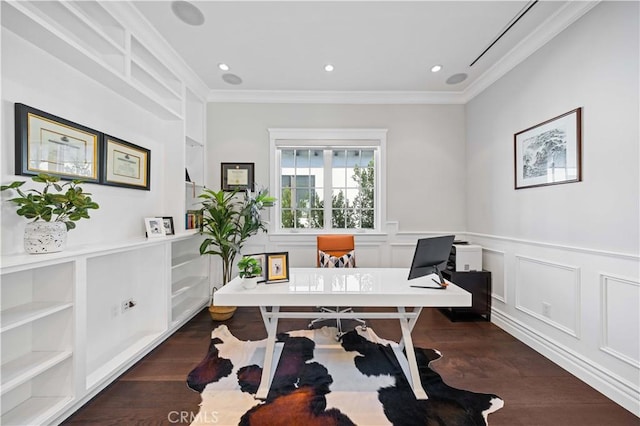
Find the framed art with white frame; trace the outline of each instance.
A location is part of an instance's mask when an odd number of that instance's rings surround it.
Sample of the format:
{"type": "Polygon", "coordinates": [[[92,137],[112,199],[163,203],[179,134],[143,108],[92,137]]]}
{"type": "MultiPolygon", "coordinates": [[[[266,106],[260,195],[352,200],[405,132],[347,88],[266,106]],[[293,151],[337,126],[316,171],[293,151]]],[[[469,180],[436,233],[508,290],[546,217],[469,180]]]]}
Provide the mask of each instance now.
{"type": "Polygon", "coordinates": [[[516,133],[514,139],[515,189],[552,185],[565,183],[578,182],[582,180],[581,169],[581,107],[573,110],[516,133]]]}
{"type": "Polygon", "coordinates": [[[145,225],[147,238],[152,238],[163,237],[166,235],[164,223],[164,219],[161,217],[152,217],[148,218],[144,218],[145,225]]]}

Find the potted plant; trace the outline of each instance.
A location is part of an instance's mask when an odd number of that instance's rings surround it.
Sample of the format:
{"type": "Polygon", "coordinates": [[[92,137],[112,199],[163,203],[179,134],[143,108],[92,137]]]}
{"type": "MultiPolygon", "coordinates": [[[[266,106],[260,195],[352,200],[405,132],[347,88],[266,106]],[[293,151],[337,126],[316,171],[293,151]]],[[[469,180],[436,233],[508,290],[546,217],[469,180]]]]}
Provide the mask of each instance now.
{"type": "Polygon", "coordinates": [[[80,186],[81,180],[74,180],[59,184],[60,178],[46,174],[39,174],[31,178],[33,182],[46,184],[42,190],[30,189],[24,191],[20,188],[26,181],[16,181],[0,187],[0,191],[15,190],[19,196],[8,200],[18,205],[17,214],[33,221],[26,224],[24,242],[25,251],[29,253],[45,253],[61,251],[66,245],[67,231],[76,228],[75,222],[84,218],[89,219],[89,209],[98,209],[99,205],[91,199],[90,194],[83,191],[80,186]]]}
{"type": "Polygon", "coordinates": [[[247,289],[256,288],[258,279],[260,277],[262,272],[262,268],[258,261],[254,258],[249,256],[244,256],[237,264],[239,271],[239,275],[243,280],[243,286],[247,289]]]}
{"type": "MultiPolygon", "coordinates": [[[[221,286],[225,285],[230,281],[235,258],[249,238],[261,231],[267,231],[266,224],[261,217],[262,211],[266,208],[274,205],[275,198],[270,196],[267,189],[262,189],[254,193],[247,191],[241,193],[237,190],[232,192],[216,191],[205,188],[200,196],[202,207],[203,224],[201,234],[206,236],[200,247],[200,255],[206,254],[220,256],[222,263],[222,269],[221,286]]],[[[210,311],[213,319],[218,320],[222,318],[215,313],[221,310],[227,312],[222,317],[231,317],[236,307],[219,307],[214,305],[213,300],[214,293],[212,291],[210,301],[210,311]]]]}

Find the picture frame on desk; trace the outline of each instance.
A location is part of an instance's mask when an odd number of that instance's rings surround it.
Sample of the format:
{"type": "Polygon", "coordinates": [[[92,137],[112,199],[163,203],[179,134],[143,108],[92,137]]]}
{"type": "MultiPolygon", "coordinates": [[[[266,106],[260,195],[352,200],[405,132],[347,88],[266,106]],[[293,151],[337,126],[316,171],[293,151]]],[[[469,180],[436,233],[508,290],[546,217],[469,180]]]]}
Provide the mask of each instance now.
{"type": "Polygon", "coordinates": [[[289,281],[289,269],[288,252],[280,252],[278,253],[265,253],[267,270],[266,277],[266,283],[273,283],[289,281]]]}
{"type": "Polygon", "coordinates": [[[99,183],[100,177],[101,133],[90,128],[20,103],[16,103],[14,107],[15,113],[15,175],[36,175],[44,173],[68,180],[78,179],[90,183],[99,183]]]}
{"type": "Polygon", "coordinates": [[[577,182],[582,181],[581,166],[581,108],[578,108],[514,134],[514,146],[515,190],[519,189],[559,184],[577,182]]]}
{"type": "Polygon", "coordinates": [[[261,268],[262,272],[260,276],[257,281],[259,283],[267,281],[267,277],[266,254],[264,253],[260,253],[256,254],[250,254],[246,255],[246,257],[250,257],[256,259],[261,268]]]}

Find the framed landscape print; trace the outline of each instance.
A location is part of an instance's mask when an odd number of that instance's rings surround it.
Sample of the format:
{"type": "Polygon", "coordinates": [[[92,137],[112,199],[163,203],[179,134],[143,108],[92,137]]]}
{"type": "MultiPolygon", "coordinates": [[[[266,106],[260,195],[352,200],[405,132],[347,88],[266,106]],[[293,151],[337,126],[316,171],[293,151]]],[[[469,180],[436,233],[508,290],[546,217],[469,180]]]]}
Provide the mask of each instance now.
{"type": "Polygon", "coordinates": [[[24,175],[36,175],[40,173],[44,173],[68,180],[78,179],[88,182],[98,183],[100,174],[100,167],[99,160],[101,139],[99,132],[89,128],[20,103],[15,103],[15,174],[24,175]]]}
{"type": "Polygon", "coordinates": [[[104,135],[103,148],[103,162],[101,183],[106,185],[117,186],[135,189],[150,190],[150,150],[108,135],[104,135]]]}
{"type": "Polygon", "coordinates": [[[221,163],[221,187],[223,191],[232,191],[236,190],[241,191],[248,190],[253,191],[254,173],[254,163],[221,163]]]}
{"type": "Polygon", "coordinates": [[[516,133],[514,138],[515,189],[543,186],[581,181],[581,107],[516,133]]]}

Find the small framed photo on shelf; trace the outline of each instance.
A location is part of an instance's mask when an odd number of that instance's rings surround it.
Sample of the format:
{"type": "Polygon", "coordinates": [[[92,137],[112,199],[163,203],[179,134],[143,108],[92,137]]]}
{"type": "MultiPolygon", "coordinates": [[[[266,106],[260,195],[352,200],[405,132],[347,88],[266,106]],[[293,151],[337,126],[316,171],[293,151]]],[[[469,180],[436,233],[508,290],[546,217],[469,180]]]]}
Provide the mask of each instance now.
{"type": "Polygon", "coordinates": [[[288,252],[281,252],[279,253],[265,253],[266,259],[266,270],[267,268],[266,279],[266,283],[284,282],[289,280],[289,271],[288,252]]]}
{"type": "Polygon", "coordinates": [[[20,103],[15,103],[15,174],[24,175],[35,175],[44,173],[68,180],[78,179],[91,183],[98,183],[100,176],[100,155],[101,133],[89,128],[20,103]]]}
{"type": "Polygon", "coordinates": [[[144,218],[146,233],[147,238],[151,238],[164,237],[165,235],[165,229],[162,217],[152,217],[150,218],[144,218]]]}
{"type": "Polygon", "coordinates": [[[575,182],[581,181],[581,107],[573,110],[514,134],[515,189],[535,187],[575,182]]]}
{"type": "Polygon", "coordinates": [[[261,282],[265,282],[266,280],[267,271],[266,262],[266,255],[265,253],[261,253],[259,254],[250,254],[246,255],[246,257],[250,257],[256,259],[261,268],[262,272],[257,282],[259,283],[261,282]]]}
{"type": "Polygon", "coordinates": [[[236,190],[241,191],[248,190],[253,191],[254,175],[254,163],[221,163],[221,187],[223,191],[234,191],[236,190]]]}
{"type": "Polygon", "coordinates": [[[150,150],[108,135],[104,135],[103,140],[103,160],[101,184],[143,190],[150,190],[150,150]]]}
{"type": "Polygon", "coordinates": [[[162,217],[163,224],[165,232],[165,235],[174,235],[175,233],[173,218],[174,217],[162,217]]]}

